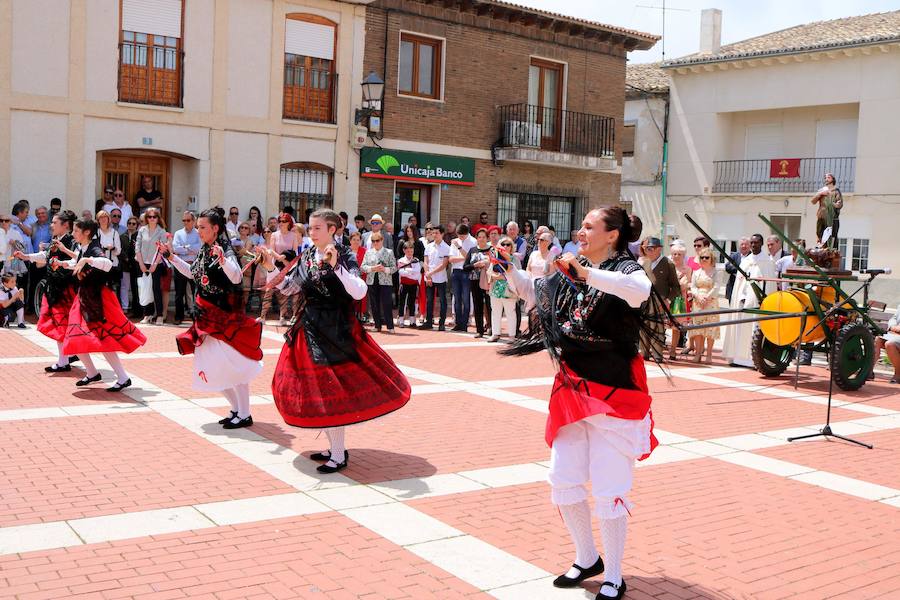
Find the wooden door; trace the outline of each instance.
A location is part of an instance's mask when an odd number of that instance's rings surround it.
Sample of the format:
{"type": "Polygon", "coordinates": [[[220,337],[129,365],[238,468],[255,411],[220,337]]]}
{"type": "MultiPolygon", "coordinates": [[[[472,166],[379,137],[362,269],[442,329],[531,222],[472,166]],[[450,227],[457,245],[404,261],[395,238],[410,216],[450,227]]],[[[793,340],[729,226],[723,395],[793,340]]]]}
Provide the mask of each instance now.
{"type": "Polygon", "coordinates": [[[104,186],[108,185],[123,190],[127,199],[132,206],[135,214],[139,212],[134,201],[136,193],[141,189],[141,180],[144,175],[150,176],[153,180],[155,189],[159,190],[163,197],[161,212],[168,226],[169,219],[169,191],[168,187],[170,159],[165,157],[111,153],[104,153],[102,159],[102,166],[103,170],[102,181],[104,186]]]}
{"type": "Polygon", "coordinates": [[[541,126],[541,147],[547,150],[558,151],[560,146],[562,115],[562,95],[564,79],[563,64],[537,59],[532,59],[529,71],[529,88],[528,93],[530,110],[529,121],[535,122],[541,126]]]}

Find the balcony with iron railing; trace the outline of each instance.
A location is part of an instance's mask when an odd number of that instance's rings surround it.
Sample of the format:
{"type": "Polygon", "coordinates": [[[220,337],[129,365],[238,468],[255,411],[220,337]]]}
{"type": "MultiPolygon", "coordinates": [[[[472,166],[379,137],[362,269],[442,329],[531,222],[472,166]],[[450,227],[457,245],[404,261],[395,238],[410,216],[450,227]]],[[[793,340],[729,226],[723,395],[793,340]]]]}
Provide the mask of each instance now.
{"type": "Polygon", "coordinates": [[[615,145],[615,118],[527,104],[513,104],[499,107],[500,136],[494,148],[496,159],[501,160],[539,163],[588,170],[614,170],[616,166],[615,145]]]}
{"type": "Polygon", "coordinates": [[[331,124],[336,124],[336,97],[338,77],[336,73],[327,70],[311,69],[305,66],[286,62],[284,68],[283,105],[283,119],[297,120],[331,124]]]}
{"type": "Polygon", "coordinates": [[[715,175],[713,193],[726,193],[737,194],[760,193],[804,194],[813,193],[823,186],[825,173],[832,173],[835,177],[837,187],[846,193],[854,191],[856,157],[815,157],[817,158],[767,159],[714,161],[715,175]]]}
{"type": "Polygon", "coordinates": [[[123,102],[170,107],[182,107],[183,72],[183,53],[180,48],[180,39],[130,32],[123,32],[125,37],[119,46],[118,87],[118,101],[123,102]]]}

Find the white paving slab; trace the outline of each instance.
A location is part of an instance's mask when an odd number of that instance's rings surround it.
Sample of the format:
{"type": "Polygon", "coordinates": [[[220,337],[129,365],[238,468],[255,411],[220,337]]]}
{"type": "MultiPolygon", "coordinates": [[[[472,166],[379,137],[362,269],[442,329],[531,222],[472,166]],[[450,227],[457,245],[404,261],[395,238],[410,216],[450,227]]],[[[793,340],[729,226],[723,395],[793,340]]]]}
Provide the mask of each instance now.
{"type": "Polygon", "coordinates": [[[548,577],[547,572],[498,548],[471,536],[464,536],[407,546],[407,550],[421,557],[435,565],[481,590],[487,590],[548,577]]]}
{"type": "Polygon", "coordinates": [[[67,522],[85,543],[95,543],[171,533],[211,527],[216,525],[192,506],[143,511],[71,520],[67,522]]]}
{"type": "Polygon", "coordinates": [[[643,467],[659,465],[688,460],[697,460],[705,456],[684,449],[680,446],[667,446],[661,445],[654,449],[650,456],[646,460],[636,462],[636,467],[643,467]]]}
{"type": "Polygon", "coordinates": [[[265,465],[278,464],[293,464],[299,456],[297,452],[271,441],[266,439],[253,441],[243,441],[222,445],[224,449],[245,461],[257,467],[265,465]]]}
{"type": "Polygon", "coordinates": [[[0,528],[0,555],[52,549],[79,545],[83,543],[73,529],[64,521],[43,523],[0,528]]]}
{"type": "Polygon", "coordinates": [[[556,575],[549,575],[543,578],[532,580],[508,586],[487,590],[486,593],[500,600],[594,600],[595,594],[582,587],[570,589],[555,588],[552,583],[556,575]]]}
{"type": "Polygon", "coordinates": [[[781,439],[754,433],[710,439],[706,441],[737,450],[748,451],[778,446],[789,443],[785,439],[781,439]]]}
{"type": "Polygon", "coordinates": [[[428,394],[443,393],[455,390],[451,387],[445,384],[420,384],[411,386],[411,392],[413,396],[428,394]]]}
{"type": "Polygon", "coordinates": [[[327,475],[320,474],[315,471],[316,465],[305,459],[303,459],[293,464],[282,463],[262,465],[259,469],[300,491],[308,491],[343,487],[356,484],[356,482],[338,473],[327,475]]]}
{"type": "Polygon", "coordinates": [[[11,421],[28,420],[65,417],[68,416],[62,409],[62,407],[47,407],[43,408],[13,409],[0,411],[0,421],[11,421]]]}
{"type": "Polygon", "coordinates": [[[692,441],[696,441],[694,438],[671,432],[654,427],[654,434],[661,445],[679,444],[692,441]]]}
{"type": "Polygon", "coordinates": [[[883,499],[878,502],[880,502],[900,509],[900,496],[895,496],[895,497],[883,499]]]}
{"type": "Polygon", "coordinates": [[[395,544],[403,546],[461,536],[462,532],[437,519],[425,514],[402,503],[394,503],[349,509],[341,511],[342,514],[395,544]]]}
{"type": "Polygon", "coordinates": [[[718,456],[718,460],[783,477],[791,477],[815,471],[813,468],[749,452],[742,452],[744,451],[718,456]]]}
{"type": "Polygon", "coordinates": [[[405,500],[468,492],[485,489],[486,486],[455,473],[449,473],[417,478],[412,478],[375,483],[370,486],[376,490],[398,500],[405,500]]]}
{"type": "Polygon", "coordinates": [[[701,456],[712,457],[736,451],[731,448],[707,441],[689,441],[691,442],[678,443],[675,447],[701,456]]]}
{"type": "Polygon", "coordinates": [[[306,493],[311,497],[334,510],[343,510],[396,502],[397,500],[378,491],[366,485],[348,485],[331,488],[312,490],[306,493]]]}
{"type": "MultiPolygon", "coordinates": [[[[828,472],[816,471],[807,473],[791,477],[792,479],[834,491],[870,500],[880,500],[900,496],[900,490],[828,472]]],[[[863,449],[859,451],[867,451],[863,449]]]]}
{"type": "Polygon", "coordinates": [[[524,464],[512,465],[459,472],[460,476],[470,479],[485,486],[492,488],[527,484],[546,481],[549,469],[536,463],[526,463],[524,464]]]}
{"type": "Polygon", "coordinates": [[[330,511],[328,507],[303,493],[293,493],[194,505],[197,510],[218,525],[228,525],[297,516],[330,511]]]}

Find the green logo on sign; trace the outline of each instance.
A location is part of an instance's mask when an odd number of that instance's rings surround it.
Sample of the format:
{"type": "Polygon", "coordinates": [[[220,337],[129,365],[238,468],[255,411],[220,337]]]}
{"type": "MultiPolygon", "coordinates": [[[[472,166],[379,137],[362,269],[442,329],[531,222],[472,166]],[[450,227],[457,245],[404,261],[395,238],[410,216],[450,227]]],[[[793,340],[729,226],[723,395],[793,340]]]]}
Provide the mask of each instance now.
{"type": "Polygon", "coordinates": [[[401,166],[397,159],[393,156],[389,155],[384,155],[377,159],[376,163],[382,170],[386,174],[388,174],[390,168],[401,166]]]}

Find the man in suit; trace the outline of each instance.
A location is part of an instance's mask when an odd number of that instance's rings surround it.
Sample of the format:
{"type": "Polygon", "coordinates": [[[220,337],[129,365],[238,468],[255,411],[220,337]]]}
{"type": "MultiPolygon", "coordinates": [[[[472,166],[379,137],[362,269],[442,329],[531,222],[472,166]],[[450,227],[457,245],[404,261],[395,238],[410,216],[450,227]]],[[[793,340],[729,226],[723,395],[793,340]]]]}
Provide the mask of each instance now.
{"type": "MultiPolygon", "coordinates": [[[[667,257],[662,254],[662,243],[660,239],[655,237],[648,237],[645,241],[645,261],[643,265],[653,285],[654,289],[668,306],[681,292],[680,284],[675,266],[667,257]]],[[[656,360],[661,361],[663,357],[665,334],[665,327],[660,314],[653,315],[660,320],[652,325],[655,332],[652,340],[642,339],[642,351],[646,360],[652,354],[656,360]]]]}
{"type": "MultiPolygon", "coordinates": [[[[731,253],[732,260],[739,265],[745,256],[750,255],[750,241],[748,237],[742,237],[739,241],[739,251],[731,253]]],[[[736,278],[737,269],[732,262],[727,262],[725,266],[725,271],[730,275],[726,286],[726,299],[730,302],[736,278]]]]}

